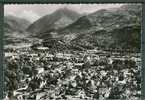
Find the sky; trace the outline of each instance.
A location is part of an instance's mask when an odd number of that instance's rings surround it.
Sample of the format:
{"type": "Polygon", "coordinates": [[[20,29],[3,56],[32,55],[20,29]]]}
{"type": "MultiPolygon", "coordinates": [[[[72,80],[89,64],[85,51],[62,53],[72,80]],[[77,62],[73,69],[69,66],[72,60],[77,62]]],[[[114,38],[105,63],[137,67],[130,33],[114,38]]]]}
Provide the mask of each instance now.
{"type": "Polygon", "coordinates": [[[114,9],[123,5],[124,4],[8,4],[4,6],[4,14],[7,15],[11,15],[22,18],[26,19],[31,22],[33,22],[40,18],[41,17],[45,15],[51,14],[52,13],[58,9],[60,8],[64,8],[64,7],[75,11],[79,13],[84,13],[86,14],[94,12],[101,9],[107,9],[114,8],[114,9]]]}

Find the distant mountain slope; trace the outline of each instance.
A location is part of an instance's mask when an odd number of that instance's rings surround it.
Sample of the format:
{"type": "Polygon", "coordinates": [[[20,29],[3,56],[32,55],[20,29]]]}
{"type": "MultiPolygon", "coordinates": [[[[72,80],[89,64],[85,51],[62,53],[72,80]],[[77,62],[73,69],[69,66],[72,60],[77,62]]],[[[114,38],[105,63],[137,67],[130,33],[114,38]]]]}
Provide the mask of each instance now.
{"type": "Polygon", "coordinates": [[[40,35],[46,35],[44,34],[58,29],[61,28],[65,27],[70,24],[77,20],[81,15],[73,11],[66,8],[61,8],[63,9],[60,9],[49,15],[47,15],[39,19],[31,25],[29,26],[27,30],[30,32],[34,33],[34,35],[36,35],[40,37],[42,36],[40,35]]]}
{"type": "Polygon", "coordinates": [[[4,37],[4,39],[5,45],[10,44],[18,43],[23,42],[27,42],[30,41],[25,38],[29,35],[30,35],[30,34],[26,32],[26,28],[30,25],[30,22],[24,19],[18,17],[12,16],[5,16],[4,19],[4,34],[5,32],[4,37]]]}
{"type": "Polygon", "coordinates": [[[20,18],[13,16],[5,16],[4,19],[4,27],[5,31],[11,31],[9,32],[16,31],[25,31],[25,30],[30,24],[30,22],[25,19],[20,18]]]}

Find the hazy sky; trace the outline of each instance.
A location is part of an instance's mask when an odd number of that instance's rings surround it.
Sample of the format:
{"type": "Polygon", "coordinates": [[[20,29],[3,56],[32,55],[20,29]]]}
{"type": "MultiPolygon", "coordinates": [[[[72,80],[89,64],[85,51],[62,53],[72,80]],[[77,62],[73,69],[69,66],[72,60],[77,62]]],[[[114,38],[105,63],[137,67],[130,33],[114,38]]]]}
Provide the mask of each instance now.
{"type": "Polygon", "coordinates": [[[38,19],[42,16],[49,14],[60,8],[64,8],[65,7],[69,9],[71,9],[79,13],[90,13],[96,11],[100,9],[106,9],[119,7],[123,4],[17,4],[13,5],[15,4],[11,4],[9,5],[5,5],[4,8],[4,14],[7,15],[11,15],[16,16],[22,18],[24,18],[32,22],[38,19]]]}

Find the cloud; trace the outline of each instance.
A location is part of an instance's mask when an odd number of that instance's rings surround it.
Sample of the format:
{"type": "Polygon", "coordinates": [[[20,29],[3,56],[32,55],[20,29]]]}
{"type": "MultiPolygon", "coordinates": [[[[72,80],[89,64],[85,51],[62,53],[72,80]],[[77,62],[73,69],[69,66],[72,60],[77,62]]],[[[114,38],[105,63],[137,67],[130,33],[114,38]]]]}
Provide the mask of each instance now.
{"type": "Polygon", "coordinates": [[[24,10],[23,12],[18,15],[18,17],[26,19],[30,21],[31,22],[32,22],[40,18],[40,16],[36,13],[31,10],[28,11],[24,10]]]}
{"type": "Polygon", "coordinates": [[[35,12],[31,10],[27,11],[28,10],[23,10],[20,12],[6,12],[5,10],[4,14],[5,16],[9,15],[21,18],[25,19],[31,22],[33,22],[40,18],[41,16],[36,13],[35,12]]]}

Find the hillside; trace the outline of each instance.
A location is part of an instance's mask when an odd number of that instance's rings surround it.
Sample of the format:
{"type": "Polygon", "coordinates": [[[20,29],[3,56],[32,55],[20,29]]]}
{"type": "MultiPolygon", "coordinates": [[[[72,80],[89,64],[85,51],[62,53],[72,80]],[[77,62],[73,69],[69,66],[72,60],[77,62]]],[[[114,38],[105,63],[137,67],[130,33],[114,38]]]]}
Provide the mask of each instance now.
{"type": "Polygon", "coordinates": [[[44,37],[42,36],[52,31],[54,31],[61,28],[65,27],[70,24],[77,20],[81,15],[73,11],[66,8],[62,8],[57,10],[51,14],[44,16],[33,23],[28,27],[27,31],[31,32],[38,37],[44,37]]]}
{"type": "Polygon", "coordinates": [[[11,32],[14,31],[19,31],[22,32],[20,31],[25,31],[25,30],[30,24],[30,22],[25,19],[20,18],[13,16],[5,16],[4,19],[4,27],[5,31],[11,32]]]}
{"type": "Polygon", "coordinates": [[[30,22],[25,19],[20,18],[13,16],[5,16],[4,19],[4,33],[5,31],[4,37],[4,41],[6,45],[9,44],[24,42],[27,42],[28,40],[24,38],[27,37],[29,34],[30,36],[30,34],[26,32],[26,28],[30,25],[30,22]]]}
{"type": "Polygon", "coordinates": [[[79,45],[84,47],[85,46],[95,47],[97,46],[107,48],[124,48],[135,49],[140,48],[141,24],[141,5],[124,5],[120,8],[112,9],[107,10],[105,9],[100,10],[86,16],[84,16],[80,18],[75,22],[68,26],[60,30],[58,30],[58,33],[62,35],[64,40],[67,40],[73,44],[79,45]],[[74,38],[69,39],[71,38],[69,37],[73,35],[74,38]],[[66,39],[66,35],[68,38],[66,39]]]}

